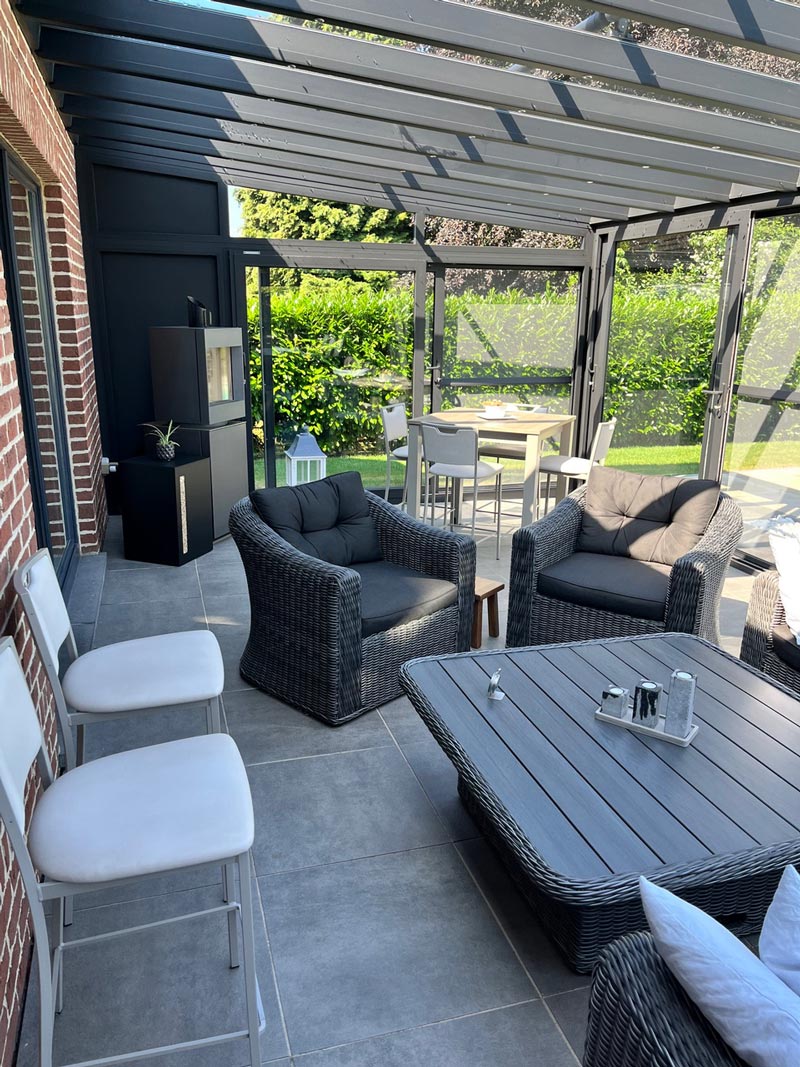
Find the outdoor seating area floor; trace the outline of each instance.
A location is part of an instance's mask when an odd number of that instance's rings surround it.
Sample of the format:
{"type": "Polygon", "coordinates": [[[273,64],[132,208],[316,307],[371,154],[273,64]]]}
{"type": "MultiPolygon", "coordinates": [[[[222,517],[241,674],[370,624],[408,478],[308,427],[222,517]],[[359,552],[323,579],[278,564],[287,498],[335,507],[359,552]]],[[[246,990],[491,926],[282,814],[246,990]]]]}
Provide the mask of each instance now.
{"type": "MultiPolygon", "coordinates": [[[[334,730],[246,685],[237,670],[248,629],[248,597],[237,550],[230,538],[217,543],[213,553],[179,569],[125,561],[118,519],[111,522],[104,556],[89,558],[80,571],[69,603],[82,649],[124,639],[207,626],[219,637],[225,662],[224,717],[248,767],[256,814],[257,962],[267,1021],[262,1048],[262,1062],[320,1067],[572,1067],[582,1059],[589,980],[566,967],[459,801],[454,770],[405,697],[334,730]]],[[[56,1065],[243,1027],[244,999],[240,972],[228,968],[225,918],[215,915],[75,949],[65,960],[65,1009],[55,1024],[56,1065]]],[[[206,869],[140,881],[133,887],[78,898],[69,937],[79,937],[210,906],[222,898],[219,872],[206,869]]],[[[144,714],[86,729],[87,758],[203,731],[204,712],[187,708],[144,714]]],[[[732,570],[721,611],[725,648],[737,652],[752,579],[732,570]]],[[[157,1067],[241,1067],[249,1060],[244,1042],[149,1060],[157,1067]]],[[[36,1061],[36,983],[31,982],[18,1065],[32,1067],[36,1061]]],[[[499,563],[490,542],[479,545],[479,574],[507,581],[511,538],[506,534],[499,563]]],[[[501,636],[505,629],[506,588],[501,595],[501,636]]],[[[484,648],[504,643],[484,636],[484,648]]]]}

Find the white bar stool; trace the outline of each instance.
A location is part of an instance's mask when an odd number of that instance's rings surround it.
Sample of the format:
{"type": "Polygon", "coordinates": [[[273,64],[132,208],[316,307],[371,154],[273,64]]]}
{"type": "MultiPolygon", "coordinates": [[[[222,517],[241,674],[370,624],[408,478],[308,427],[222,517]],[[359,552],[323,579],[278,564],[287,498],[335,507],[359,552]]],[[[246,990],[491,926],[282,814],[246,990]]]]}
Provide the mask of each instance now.
{"type": "Polygon", "coordinates": [[[260,1034],[266,1025],[256,977],[250,851],[254,836],[254,816],[246,770],[234,741],[224,734],[203,735],[108,756],[70,770],[54,781],[40,725],[13,642],[7,637],[0,641],[0,816],[19,866],[31,912],[40,988],[40,1067],[53,1067],[54,1017],[63,1007],[64,955],[73,947],[214,913],[228,913],[230,967],[239,966],[238,915],[241,919],[241,942],[247,1018],[246,1027],[236,1031],[85,1061],[100,1067],[248,1038],[251,1067],[260,1067],[260,1034]],[[66,899],[149,876],[207,864],[238,865],[241,900],[129,929],[63,942],[63,922],[66,899]],[[25,785],[35,760],[45,789],[32,814],[26,844],[25,825],[25,785]],[[51,946],[43,904],[50,899],[56,903],[56,942],[51,946]]]}
{"type": "Polygon", "coordinates": [[[406,406],[402,402],[380,408],[383,429],[387,468],[386,466],[385,498],[388,502],[391,480],[392,462],[401,462],[405,464],[405,470],[401,504],[401,508],[406,504],[408,481],[408,463],[409,447],[407,442],[409,434],[406,406]],[[404,444],[393,446],[395,441],[404,441],[404,444]]]}
{"type": "Polygon", "coordinates": [[[613,419],[599,424],[595,433],[588,458],[571,456],[553,455],[543,457],[540,461],[540,472],[546,476],[545,493],[545,514],[548,514],[550,495],[550,480],[552,476],[561,476],[582,481],[587,480],[593,466],[604,464],[609,452],[615,429],[617,420],[613,419]]]}

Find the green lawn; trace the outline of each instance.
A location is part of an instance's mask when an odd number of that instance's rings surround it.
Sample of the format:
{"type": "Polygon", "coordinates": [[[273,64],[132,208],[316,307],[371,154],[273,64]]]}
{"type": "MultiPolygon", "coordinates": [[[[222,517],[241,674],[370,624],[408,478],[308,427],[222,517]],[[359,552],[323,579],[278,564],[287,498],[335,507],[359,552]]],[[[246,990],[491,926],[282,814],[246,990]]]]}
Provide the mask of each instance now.
{"type": "MultiPolygon", "coordinates": [[[[611,448],[607,465],[647,474],[686,475],[697,474],[700,460],[700,444],[690,445],[664,445],[611,448]]],[[[800,441],[785,442],[772,441],[753,444],[733,444],[726,451],[726,469],[742,471],[763,468],[800,467],[800,441]]],[[[352,469],[359,471],[366,485],[376,487],[384,485],[386,467],[384,455],[360,455],[340,457],[329,457],[327,463],[328,475],[352,469]]],[[[506,460],[503,464],[507,482],[521,481],[524,465],[519,461],[506,460]]],[[[392,469],[392,485],[402,486],[403,469],[401,464],[395,462],[392,469]]],[[[264,463],[262,457],[255,460],[256,485],[264,485],[264,463]]],[[[277,463],[278,484],[285,484],[285,463],[281,457],[277,463]]]]}

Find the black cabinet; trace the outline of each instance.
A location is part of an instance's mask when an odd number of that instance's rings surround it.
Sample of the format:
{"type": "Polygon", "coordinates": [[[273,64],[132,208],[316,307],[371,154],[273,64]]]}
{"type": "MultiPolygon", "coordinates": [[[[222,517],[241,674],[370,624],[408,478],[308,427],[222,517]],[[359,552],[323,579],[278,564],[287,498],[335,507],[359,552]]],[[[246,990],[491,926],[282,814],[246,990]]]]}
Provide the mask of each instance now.
{"type": "Polygon", "coordinates": [[[123,461],[120,465],[123,529],[125,557],[132,560],[179,566],[211,551],[213,544],[210,459],[197,456],[184,455],[170,462],[142,456],[123,461]]]}

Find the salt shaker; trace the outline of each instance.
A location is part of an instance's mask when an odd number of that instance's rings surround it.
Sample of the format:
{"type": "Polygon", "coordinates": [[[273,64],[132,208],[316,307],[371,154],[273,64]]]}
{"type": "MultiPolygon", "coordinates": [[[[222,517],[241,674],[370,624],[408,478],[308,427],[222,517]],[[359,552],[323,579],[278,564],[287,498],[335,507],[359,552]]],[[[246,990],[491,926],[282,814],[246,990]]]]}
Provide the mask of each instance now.
{"type": "Polygon", "coordinates": [[[643,726],[654,728],[658,725],[659,720],[660,704],[663,687],[659,683],[643,680],[635,687],[632,721],[643,726]]]}
{"type": "Polygon", "coordinates": [[[676,669],[672,674],[668,693],[665,726],[665,732],[675,736],[683,738],[687,737],[692,727],[693,709],[695,686],[695,678],[691,673],[676,669]]]}
{"type": "Polygon", "coordinates": [[[622,687],[610,685],[603,689],[601,709],[603,713],[622,719],[626,719],[629,717],[628,713],[629,691],[622,687]]]}

